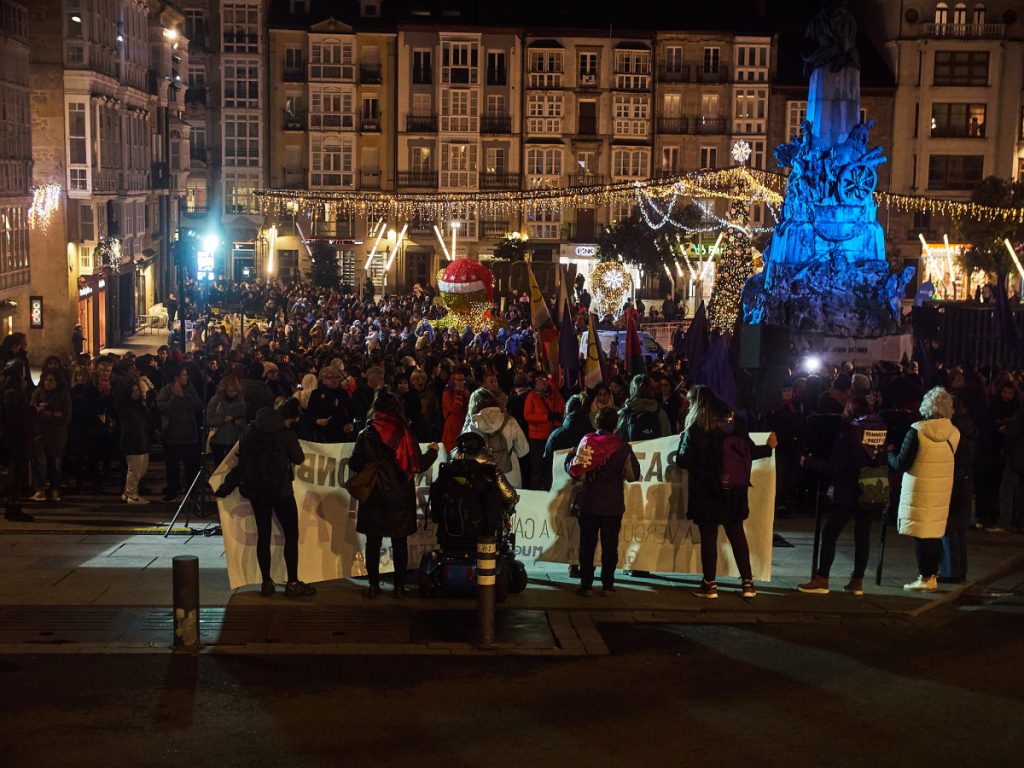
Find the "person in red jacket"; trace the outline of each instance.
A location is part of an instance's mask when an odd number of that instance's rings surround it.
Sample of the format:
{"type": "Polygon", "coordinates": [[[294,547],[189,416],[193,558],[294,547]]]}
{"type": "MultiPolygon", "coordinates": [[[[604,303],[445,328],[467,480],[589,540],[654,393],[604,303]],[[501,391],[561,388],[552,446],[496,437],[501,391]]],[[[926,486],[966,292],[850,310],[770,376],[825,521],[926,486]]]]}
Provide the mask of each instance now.
{"type": "Polygon", "coordinates": [[[533,390],[527,395],[524,406],[524,414],[528,429],[527,437],[530,446],[531,468],[531,483],[529,487],[534,490],[549,490],[551,483],[551,469],[543,459],[544,449],[548,438],[553,429],[561,425],[563,420],[565,404],[562,395],[552,388],[548,376],[538,376],[535,380],[533,390]]]}
{"type": "Polygon", "coordinates": [[[452,373],[447,386],[442,396],[442,408],[444,419],[442,441],[447,451],[451,453],[458,437],[462,432],[462,428],[468,412],[468,406],[470,394],[466,384],[469,371],[465,366],[457,366],[452,373]]]}

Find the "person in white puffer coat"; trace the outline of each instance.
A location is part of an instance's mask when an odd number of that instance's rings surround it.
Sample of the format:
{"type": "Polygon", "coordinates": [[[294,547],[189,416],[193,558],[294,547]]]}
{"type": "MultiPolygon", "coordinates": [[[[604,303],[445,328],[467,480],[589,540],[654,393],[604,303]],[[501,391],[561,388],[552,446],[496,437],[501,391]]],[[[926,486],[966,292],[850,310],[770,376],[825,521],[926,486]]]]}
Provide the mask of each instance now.
{"type": "Polygon", "coordinates": [[[516,419],[501,408],[493,394],[487,389],[479,388],[471,394],[467,411],[467,416],[463,426],[463,433],[472,432],[483,437],[496,466],[501,470],[512,487],[518,489],[522,489],[522,477],[519,460],[529,452],[529,443],[516,419]]]}
{"type": "Polygon", "coordinates": [[[952,424],[953,402],[951,394],[942,387],[935,387],[924,396],[920,408],[921,420],[912,425],[898,454],[890,452],[889,465],[894,471],[903,473],[898,512],[898,533],[914,537],[919,574],[918,579],[903,586],[908,591],[936,591],[938,572],[943,553],[941,539],[945,533],[954,477],[954,459],[960,438],[959,430],[952,424]]]}

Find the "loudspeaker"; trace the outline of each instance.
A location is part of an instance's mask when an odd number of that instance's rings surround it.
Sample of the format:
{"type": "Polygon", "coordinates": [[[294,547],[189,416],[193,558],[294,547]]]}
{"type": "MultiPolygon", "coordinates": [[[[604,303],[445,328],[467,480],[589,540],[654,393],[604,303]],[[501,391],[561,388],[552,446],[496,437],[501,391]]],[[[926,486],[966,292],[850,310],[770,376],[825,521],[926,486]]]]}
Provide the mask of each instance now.
{"type": "Polygon", "coordinates": [[[749,369],[785,368],[790,365],[791,351],[790,330],[786,327],[760,324],[754,325],[740,325],[738,362],[741,369],[749,369]]]}

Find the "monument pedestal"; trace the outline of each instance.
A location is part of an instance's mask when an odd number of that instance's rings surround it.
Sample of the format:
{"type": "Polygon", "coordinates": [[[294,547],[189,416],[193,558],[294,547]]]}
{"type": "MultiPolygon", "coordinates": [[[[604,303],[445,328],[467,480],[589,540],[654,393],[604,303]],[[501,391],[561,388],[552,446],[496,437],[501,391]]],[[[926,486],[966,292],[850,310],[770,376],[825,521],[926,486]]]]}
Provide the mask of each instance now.
{"type": "Polygon", "coordinates": [[[883,361],[899,362],[905,354],[909,359],[913,353],[913,334],[909,332],[871,338],[837,337],[811,333],[796,333],[792,335],[792,344],[800,359],[814,355],[827,365],[837,365],[843,362],[850,362],[856,366],[868,366],[883,361]]]}

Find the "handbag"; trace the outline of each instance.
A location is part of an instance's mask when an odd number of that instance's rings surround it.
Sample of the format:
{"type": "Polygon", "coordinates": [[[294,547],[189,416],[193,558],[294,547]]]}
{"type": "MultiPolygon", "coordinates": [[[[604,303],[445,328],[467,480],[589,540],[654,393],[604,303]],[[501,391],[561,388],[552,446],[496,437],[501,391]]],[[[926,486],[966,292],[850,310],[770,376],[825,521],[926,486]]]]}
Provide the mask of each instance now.
{"type": "Polygon", "coordinates": [[[344,486],[349,495],[361,503],[367,500],[378,483],[381,466],[381,462],[375,461],[370,461],[358,472],[350,477],[345,481],[344,486]]]}

